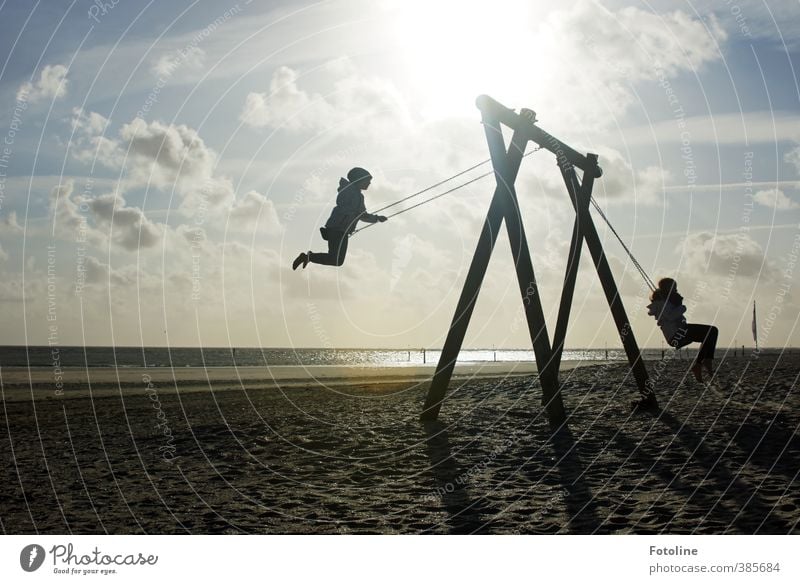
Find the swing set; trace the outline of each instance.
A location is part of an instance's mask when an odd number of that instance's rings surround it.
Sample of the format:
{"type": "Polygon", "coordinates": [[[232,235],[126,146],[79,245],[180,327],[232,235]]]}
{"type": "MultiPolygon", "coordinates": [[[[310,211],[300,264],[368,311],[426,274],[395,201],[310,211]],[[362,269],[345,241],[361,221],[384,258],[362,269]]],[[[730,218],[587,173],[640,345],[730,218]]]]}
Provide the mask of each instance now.
{"type": "MultiPolygon", "coordinates": [[[[490,158],[451,177],[375,211],[377,213],[421,195],[491,161],[493,170],[428,199],[390,215],[395,216],[444,196],[492,174],[496,175],[496,186],[458,303],[427,396],[421,418],[428,422],[437,418],[453,373],[497,237],[505,220],[524,310],[542,389],[542,402],[551,425],[560,426],[566,419],[560,388],[559,373],[583,242],[587,245],[642,399],[638,404],[648,408],[657,408],[657,400],[590,211],[591,203],[618,240],[649,288],[654,291],[655,285],[619,235],[592,196],[594,180],[603,176],[596,153],[581,154],[537,126],[536,113],[526,108],[517,113],[485,95],[477,97],[476,104],[481,112],[490,158]],[[576,214],[554,335],[551,342],[548,332],[516,192],[515,183],[523,158],[543,149],[554,154],[576,214]],[[514,131],[507,149],[502,133],[503,125],[514,131]],[[535,142],[536,148],[525,155],[527,142],[535,142]],[[583,171],[580,179],[575,168],[583,171]]],[[[371,223],[355,232],[369,228],[371,223]]]]}

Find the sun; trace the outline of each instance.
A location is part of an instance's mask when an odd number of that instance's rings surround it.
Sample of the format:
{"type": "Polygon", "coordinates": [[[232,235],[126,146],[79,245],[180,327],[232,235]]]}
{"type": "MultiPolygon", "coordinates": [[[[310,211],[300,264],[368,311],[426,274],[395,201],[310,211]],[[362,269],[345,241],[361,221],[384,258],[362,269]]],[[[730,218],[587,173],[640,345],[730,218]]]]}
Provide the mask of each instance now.
{"type": "Polygon", "coordinates": [[[522,0],[493,0],[489,2],[461,2],[445,0],[402,0],[392,4],[388,11],[389,25],[396,49],[395,61],[401,63],[410,88],[422,104],[422,114],[429,118],[474,113],[474,98],[483,93],[491,94],[501,100],[524,98],[524,89],[536,73],[534,65],[538,60],[529,52],[533,46],[531,15],[531,2],[522,0]]]}

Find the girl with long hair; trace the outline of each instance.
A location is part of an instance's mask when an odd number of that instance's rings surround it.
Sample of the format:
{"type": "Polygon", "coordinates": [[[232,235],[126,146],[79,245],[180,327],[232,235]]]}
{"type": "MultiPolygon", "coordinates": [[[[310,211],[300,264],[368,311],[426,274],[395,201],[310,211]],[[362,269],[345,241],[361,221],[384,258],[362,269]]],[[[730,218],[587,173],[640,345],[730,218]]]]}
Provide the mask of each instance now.
{"type": "Polygon", "coordinates": [[[713,377],[713,361],[718,334],[718,330],[715,326],[699,324],[688,324],[685,317],[686,308],[683,303],[683,297],[678,293],[676,281],[670,278],[662,278],[658,283],[657,289],[653,291],[650,297],[651,303],[648,307],[648,314],[655,317],[668,343],[675,349],[679,349],[693,342],[701,342],[697,356],[691,368],[693,374],[699,383],[703,381],[702,373],[704,368],[709,375],[713,377]]]}

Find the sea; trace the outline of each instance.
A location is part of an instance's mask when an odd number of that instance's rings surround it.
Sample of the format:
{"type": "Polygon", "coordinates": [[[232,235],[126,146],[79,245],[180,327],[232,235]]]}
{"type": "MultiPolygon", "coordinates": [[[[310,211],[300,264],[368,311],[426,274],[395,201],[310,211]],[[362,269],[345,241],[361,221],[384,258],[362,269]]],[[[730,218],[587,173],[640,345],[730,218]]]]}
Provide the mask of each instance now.
{"type": "MultiPolygon", "coordinates": [[[[55,346],[0,346],[0,367],[49,367],[56,362],[62,367],[203,367],[207,368],[224,367],[306,366],[416,366],[437,363],[441,352],[437,349],[300,348],[200,347],[55,346]]],[[[458,363],[515,362],[535,362],[533,351],[516,349],[463,349],[459,356],[458,363]]],[[[562,359],[566,361],[622,361],[627,359],[622,348],[606,349],[572,349],[564,351],[562,359]]],[[[645,360],[657,360],[670,353],[673,349],[642,349],[642,355],[645,360]]],[[[695,353],[690,349],[683,349],[678,358],[691,359],[695,353]]],[[[750,354],[753,349],[747,349],[745,354],[750,354]]]]}

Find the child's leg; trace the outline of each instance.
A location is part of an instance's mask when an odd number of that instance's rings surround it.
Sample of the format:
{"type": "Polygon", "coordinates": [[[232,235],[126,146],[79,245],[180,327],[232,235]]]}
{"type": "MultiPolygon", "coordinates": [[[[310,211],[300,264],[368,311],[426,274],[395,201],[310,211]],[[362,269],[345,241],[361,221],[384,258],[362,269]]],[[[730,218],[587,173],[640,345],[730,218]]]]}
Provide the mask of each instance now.
{"type": "Polygon", "coordinates": [[[688,324],[688,337],[693,342],[700,342],[701,344],[696,360],[697,363],[702,363],[707,360],[713,360],[718,336],[718,329],[713,326],[698,324],[688,324]]]}
{"type": "Polygon", "coordinates": [[[697,324],[689,324],[687,331],[687,338],[693,342],[700,342],[701,345],[694,363],[691,369],[695,377],[698,381],[702,382],[702,370],[704,367],[709,374],[713,374],[713,361],[718,335],[718,329],[713,326],[697,324]]]}
{"type": "Polygon", "coordinates": [[[347,237],[344,233],[338,232],[329,232],[328,241],[328,253],[309,252],[309,261],[316,264],[335,266],[341,266],[344,261],[347,249],[347,237]]]}

